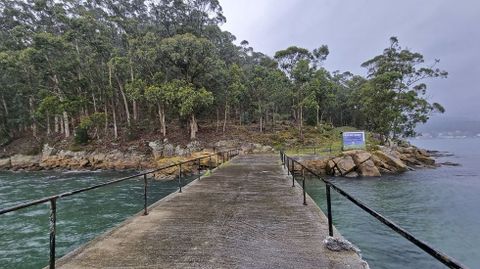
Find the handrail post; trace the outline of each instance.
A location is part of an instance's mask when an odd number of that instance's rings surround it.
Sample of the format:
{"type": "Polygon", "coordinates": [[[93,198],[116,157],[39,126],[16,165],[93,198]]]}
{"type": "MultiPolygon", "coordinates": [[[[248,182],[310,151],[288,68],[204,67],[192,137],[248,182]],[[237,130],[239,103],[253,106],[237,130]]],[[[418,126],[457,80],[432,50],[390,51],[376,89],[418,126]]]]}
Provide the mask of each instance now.
{"type": "Polygon", "coordinates": [[[305,173],[303,166],[302,169],[302,181],[303,197],[303,205],[307,205],[306,198],[306,190],[305,173]]]}
{"type": "Polygon", "coordinates": [[[58,198],[52,198],[54,199],[50,199],[50,216],[49,218],[50,226],[49,230],[50,234],[50,241],[49,239],[50,245],[50,250],[49,267],[50,269],[54,269],[55,267],[55,259],[56,253],[55,255],[56,239],[56,199],[58,198]]]}
{"type": "Polygon", "coordinates": [[[147,176],[148,175],[144,174],[144,214],[142,215],[148,215],[147,202],[147,176]]]}
{"type": "Polygon", "coordinates": [[[179,164],[179,174],[178,183],[179,189],[179,193],[182,193],[181,176],[182,176],[182,166],[183,165],[179,164]]]}
{"type": "Polygon", "coordinates": [[[211,156],[210,154],[209,159],[209,164],[208,162],[209,171],[212,170],[211,156]]]}
{"type": "Polygon", "coordinates": [[[291,161],[292,167],[292,173],[291,171],[292,175],[292,187],[295,187],[295,164],[293,160],[291,161]]]}
{"type": "Polygon", "coordinates": [[[333,236],[333,229],[332,218],[331,201],[330,188],[330,184],[327,183],[326,186],[327,205],[328,220],[329,232],[329,236],[333,236]]]}
{"type": "Polygon", "coordinates": [[[289,175],[290,174],[289,169],[289,157],[286,157],[286,159],[285,166],[287,171],[287,175],[289,175]]]}

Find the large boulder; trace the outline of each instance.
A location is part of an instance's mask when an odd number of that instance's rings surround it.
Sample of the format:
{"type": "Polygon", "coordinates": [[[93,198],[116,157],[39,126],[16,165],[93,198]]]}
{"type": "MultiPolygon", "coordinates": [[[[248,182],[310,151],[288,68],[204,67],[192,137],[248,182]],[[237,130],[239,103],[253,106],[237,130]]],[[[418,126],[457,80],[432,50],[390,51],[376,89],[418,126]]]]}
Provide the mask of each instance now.
{"type": "Polygon", "coordinates": [[[175,155],[175,148],[172,144],[168,143],[164,145],[163,153],[163,157],[171,157],[175,155]]]}
{"type": "Polygon", "coordinates": [[[394,173],[397,172],[403,172],[408,170],[407,166],[401,160],[401,159],[391,154],[386,153],[380,150],[376,150],[373,154],[376,158],[372,159],[377,166],[382,168],[386,171],[394,173]]]}
{"type": "Polygon", "coordinates": [[[343,154],[347,154],[351,156],[354,162],[357,166],[365,162],[370,159],[371,159],[371,155],[369,152],[363,151],[349,151],[351,152],[346,152],[343,154]]]}
{"type": "Polygon", "coordinates": [[[158,141],[151,141],[153,142],[149,142],[148,145],[150,148],[155,159],[161,158],[163,155],[164,145],[162,142],[158,141]]]}
{"type": "Polygon", "coordinates": [[[187,149],[190,153],[197,152],[202,150],[201,144],[200,142],[195,140],[196,141],[190,141],[192,142],[188,143],[186,147],[187,149]]]}
{"type": "Polygon", "coordinates": [[[375,163],[371,160],[370,159],[368,160],[363,162],[357,166],[357,171],[361,176],[366,177],[377,177],[381,176],[379,169],[375,166],[375,163]]]}
{"type": "Polygon", "coordinates": [[[335,164],[336,168],[341,175],[346,175],[353,171],[355,168],[356,167],[355,162],[354,162],[352,157],[348,155],[346,155],[339,158],[334,159],[333,161],[335,164]]]}
{"type": "Polygon", "coordinates": [[[308,168],[314,172],[320,175],[324,175],[327,174],[327,166],[328,160],[306,160],[301,163],[304,163],[306,166],[308,168]]]}

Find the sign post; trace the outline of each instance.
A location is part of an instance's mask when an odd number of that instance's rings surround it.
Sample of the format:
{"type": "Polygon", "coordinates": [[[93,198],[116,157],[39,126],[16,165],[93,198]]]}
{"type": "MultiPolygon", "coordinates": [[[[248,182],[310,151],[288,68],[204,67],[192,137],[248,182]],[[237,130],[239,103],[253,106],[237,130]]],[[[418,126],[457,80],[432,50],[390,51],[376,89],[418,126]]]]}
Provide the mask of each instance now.
{"type": "Polygon", "coordinates": [[[365,132],[363,131],[358,131],[354,132],[344,132],[342,133],[343,139],[342,150],[347,150],[366,149],[366,143],[365,132]]]}

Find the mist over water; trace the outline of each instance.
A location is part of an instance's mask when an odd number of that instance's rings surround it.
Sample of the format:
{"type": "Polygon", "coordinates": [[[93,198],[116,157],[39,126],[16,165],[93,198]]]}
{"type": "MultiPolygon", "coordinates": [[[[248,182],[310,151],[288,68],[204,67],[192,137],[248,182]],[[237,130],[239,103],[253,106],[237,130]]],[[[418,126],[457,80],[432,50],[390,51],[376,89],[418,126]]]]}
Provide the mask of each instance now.
{"type": "MultiPolygon", "coordinates": [[[[450,161],[463,165],[458,167],[446,166],[435,169],[421,169],[399,175],[357,180],[347,179],[333,179],[336,183],[354,196],[393,221],[405,228],[418,238],[426,241],[434,247],[455,258],[471,268],[480,268],[480,173],[477,168],[480,161],[480,139],[472,138],[470,139],[446,139],[412,140],[413,144],[423,148],[448,151],[456,155],[437,159],[438,162],[450,161]]],[[[334,223],[340,233],[359,247],[372,268],[445,268],[442,264],[390,229],[335,192],[333,192],[332,205],[334,223]]],[[[325,187],[323,183],[312,179],[307,186],[308,192],[326,213],[325,187]]]]}

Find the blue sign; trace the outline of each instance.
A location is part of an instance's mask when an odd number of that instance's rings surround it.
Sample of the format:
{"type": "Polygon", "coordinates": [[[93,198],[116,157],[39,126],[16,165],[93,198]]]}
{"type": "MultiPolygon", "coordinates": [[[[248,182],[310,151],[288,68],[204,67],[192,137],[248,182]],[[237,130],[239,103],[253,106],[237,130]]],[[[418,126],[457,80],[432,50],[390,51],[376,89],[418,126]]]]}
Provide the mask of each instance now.
{"type": "Polygon", "coordinates": [[[361,149],[365,149],[366,147],[365,138],[365,134],[362,130],[357,132],[344,132],[343,135],[343,150],[361,149]]]}

